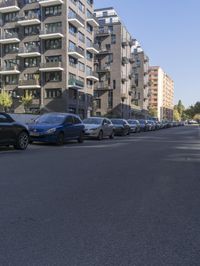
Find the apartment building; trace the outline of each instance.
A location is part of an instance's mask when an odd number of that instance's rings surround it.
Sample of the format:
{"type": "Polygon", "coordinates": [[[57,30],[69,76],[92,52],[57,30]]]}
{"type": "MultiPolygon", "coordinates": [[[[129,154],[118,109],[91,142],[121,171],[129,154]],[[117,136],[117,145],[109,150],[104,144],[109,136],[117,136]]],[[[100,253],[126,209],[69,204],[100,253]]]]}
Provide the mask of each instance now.
{"type": "Polygon", "coordinates": [[[95,69],[98,75],[99,82],[95,84],[95,89],[94,96],[95,100],[94,113],[96,115],[106,115],[112,117],[122,117],[127,118],[131,117],[131,107],[133,91],[132,80],[133,80],[132,73],[132,69],[133,59],[131,54],[131,50],[134,40],[121,21],[121,20],[117,13],[112,6],[108,8],[95,9],[95,15],[98,20],[99,28],[96,28],[95,35],[95,42],[101,51],[95,55],[95,69]]]}
{"type": "Polygon", "coordinates": [[[154,109],[157,111],[157,115],[159,120],[165,119],[172,120],[173,118],[173,105],[174,97],[174,83],[167,73],[164,72],[161,67],[157,66],[151,66],[149,70],[149,74],[150,92],[149,104],[150,108],[154,109]]]}
{"type": "Polygon", "coordinates": [[[16,112],[23,112],[22,98],[27,92],[32,95],[32,102],[29,107],[30,111],[34,112],[43,111],[56,111],[76,113],[81,115],[81,118],[91,114],[94,83],[99,80],[94,72],[94,54],[98,53],[97,48],[93,45],[94,37],[94,28],[99,25],[93,14],[93,0],[5,0],[0,2],[1,36],[0,35],[1,57],[1,67],[0,71],[1,85],[1,90],[9,91],[13,98],[13,104],[12,109],[16,112]]]}
{"type": "Polygon", "coordinates": [[[149,99],[149,59],[142,48],[141,47],[137,40],[136,39],[135,44],[132,48],[132,52],[134,60],[133,69],[134,82],[133,85],[135,85],[134,90],[133,98],[133,102],[137,108],[135,113],[135,117],[147,117],[148,115],[149,99]],[[138,108],[140,111],[139,113],[137,110],[138,108]]]}

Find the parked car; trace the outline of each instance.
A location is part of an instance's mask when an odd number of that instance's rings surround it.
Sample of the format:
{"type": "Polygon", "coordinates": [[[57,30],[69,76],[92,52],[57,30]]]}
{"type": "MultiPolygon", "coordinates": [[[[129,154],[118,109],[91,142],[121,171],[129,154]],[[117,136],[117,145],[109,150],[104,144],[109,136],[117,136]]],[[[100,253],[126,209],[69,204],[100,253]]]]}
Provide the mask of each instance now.
{"type": "Polygon", "coordinates": [[[140,119],[138,120],[140,124],[140,128],[142,132],[143,130],[144,132],[149,130],[149,125],[147,121],[148,120],[140,119]]]}
{"type": "Polygon", "coordinates": [[[27,147],[29,143],[29,133],[27,127],[24,125],[15,121],[11,116],[5,113],[0,113],[0,145],[2,146],[6,146],[13,145],[15,149],[21,150],[25,150],[27,147]]]}
{"type": "Polygon", "coordinates": [[[127,120],[130,126],[130,132],[136,133],[140,132],[140,124],[138,120],[130,119],[128,120],[127,120]]]}
{"type": "Polygon", "coordinates": [[[65,141],[70,140],[76,140],[80,143],[82,143],[84,139],[84,126],[81,120],[77,115],[64,113],[50,113],[42,115],[34,121],[34,123],[28,125],[30,134],[30,138],[31,142],[38,142],[55,143],[58,145],[63,145],[65,141]]]}
{"type": "Polygon", "coordinates": [[[155,131],[156,129],[156,123],[155,122],[151,120],[147,120],[149,127],[150,132],[151,131],[155,131]]]}
{"type": "Polygon", "coordinates": [[[127,120],[123,119],[111,119],[112,122],[114,126],[114,129],[115,135],[125,136],[130,134],[131,129],[129,123],[128,124],[127,120]]]}
{"type": "Polygon", "coordinates": [[[109,119],[105,118],[97,117],[91,117],[89,118],[83,120],[83,121],[85,128],[85,136],[89,138],[95,138],[99,140],[101,140],[105,137],[110,137],[108,138],[113,139],[114,137],[114,127],[112,123],[109,119]]]}

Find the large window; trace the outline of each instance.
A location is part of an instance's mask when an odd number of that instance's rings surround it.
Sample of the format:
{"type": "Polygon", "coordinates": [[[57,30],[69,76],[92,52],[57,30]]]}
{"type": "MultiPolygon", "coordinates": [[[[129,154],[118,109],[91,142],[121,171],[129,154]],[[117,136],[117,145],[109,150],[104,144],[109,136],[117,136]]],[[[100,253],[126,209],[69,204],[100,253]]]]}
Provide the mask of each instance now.
{"type": "Polygon", "coordinates": [[[62,62],[62,56],[60,55],[56,56],[47,56],[46,58],[46,62],[62,62]]]}
{"type": "Polygon", "coordinates": [[[48,40],[45,40],[45,50],[56,49],[61,49],[62,47],[62,40],[60,39],[52,39],[48,40]]]}
{"type": "Polygon", "coordinates": [[[62,81],[62,73],[60,72],[47,72],[49,73],[45,73],[45,81],[48,82],[58,82],[62,81]]]}
{"type": "Polygon", "coordinates": [[[17,20],[18,16],[18,12],[13,12],[9,13],[6,13],[4,16],[4,20],[5,24],[7,22],[13,22],[17,20]]]}
{"type": "Polygon", "coordinates": [[[19,49],[19,44],[7,44],[4,46],[4,50],[5,54],[10,53],[18,53],[19,49]]]}
{"type": "Polygon", "coordinates": [[[5,78],[5,85],[14,85],[18,84],[18,75],[6,75],[5,78]]]}
{"type": "Polygon", "coordinates": [[[46,98],[50,99],[53,98],[60,98],[62,95],[62,89],[46,89],[46,96],[45,94],[46,98]]]}
{"type": "Polygon", "coordinates": [[[60,32],[62,27],[62,23],[61,22],[57,22],[55,23],[51,23],[45,24],[46,33],[55,33],[60,32]]]}
{"type": "Polygon", "coordinates": [[[55,5],[57,6],[53,6],[47,7],[45,9],[45,15],[46,17],[51,16],[60,16],[62,13],[62,6],[60,5],[55,5]]]}
{"type": "Polygon", "coordinates": [[[36,57],[34,58],[25,58],[24,61],[24,67],[26,68],[35,67],[39,67],[40,61],[41,61],[40,58],[36,57]]]}
{"type": "Polygon", "coordinates": [[[28,26],[24,27],[24,35],[27,36],[38,35],[40,31],[40,26],[36,25],[32,25],[34,26],[28,26]]]}
{"type": "Polygon", "coordinates": [[[69,24],[69,33],[75,36],[76,36],[77,31],[76,27],[72,26],[74,25],[69,24]]]}

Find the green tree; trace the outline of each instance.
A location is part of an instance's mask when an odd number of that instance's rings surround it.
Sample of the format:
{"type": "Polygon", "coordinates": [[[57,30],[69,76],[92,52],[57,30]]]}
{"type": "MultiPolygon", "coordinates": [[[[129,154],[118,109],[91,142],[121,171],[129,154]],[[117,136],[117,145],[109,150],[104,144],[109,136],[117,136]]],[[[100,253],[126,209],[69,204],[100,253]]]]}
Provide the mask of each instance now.
{"type": "Polygon", "coordinates": [[[149,115],[152,117],[157,118],[158,114],[157,109],[155,108],[149,108],[149,115]]]}
{"type": "Polygon", "coordinates": [[[0,106],[2,107],[3,111],[4,111],[6,112],[9,107],[11,107],[13,102],[12,99],[11,95],[6,91],[5,92],[4,90],[0,92],[0,106]]]}
{"type": "Polygon", "coordinates": [[[197,114],[192,118],[195,120],[199,122],[200,124],[200,113],[198,114],[197,114]]]}
{"type": "Polygon", "coordinates": [[[179,112],[177,108],[174,108],[173,115],[173,120],[178,121],[182,120],[181,119],[180,113],[179,112]]]}
{"type": "Polygon", "coordinates": [[[26,90],[25,93],[25,94],[22,98],[22,103],[24,106],[25,111],[27,112],[32,102],[33,98],[31,93],[28,93],[30,92],[26,90]]]}

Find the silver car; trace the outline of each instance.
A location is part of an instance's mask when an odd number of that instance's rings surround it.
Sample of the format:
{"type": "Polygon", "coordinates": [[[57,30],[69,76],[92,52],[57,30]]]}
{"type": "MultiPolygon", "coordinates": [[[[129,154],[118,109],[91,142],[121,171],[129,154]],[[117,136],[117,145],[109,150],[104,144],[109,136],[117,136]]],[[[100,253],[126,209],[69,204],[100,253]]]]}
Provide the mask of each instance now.
{"type": "Polygon", "coordinates": [[[91,117],[84,120],[83,121],[83,122],[85,126],[85,136],[89,138],[95,138],[99,140],[101,140],[105,137],[110,137],[108,138],[113,139],[114,137],[114,127],[112,123],[109,119],[105,118],[95,117],[91,117]]]}

